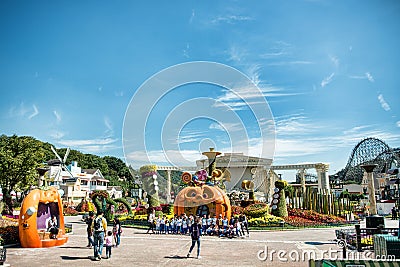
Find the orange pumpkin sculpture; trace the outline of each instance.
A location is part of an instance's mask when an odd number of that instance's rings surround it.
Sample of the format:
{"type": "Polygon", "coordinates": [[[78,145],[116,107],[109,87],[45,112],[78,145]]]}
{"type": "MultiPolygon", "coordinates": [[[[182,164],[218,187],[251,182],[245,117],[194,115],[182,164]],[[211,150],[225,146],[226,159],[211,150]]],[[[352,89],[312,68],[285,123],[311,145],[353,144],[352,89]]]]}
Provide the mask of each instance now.
{"type": "Polygon", "coordinates": [[[51,187],[47,190],[36,189],[30,192],[24,199],[21,207],[19,219],[19,235],[21,246],[25,248],[34,248],[58,246],[67,242],[68,238],[65,234],[63,211],[61,198],[56,188],[51,187]],[[47,225],[48,221],[52,216],[56,216],[58,222],[59,232],[56,239],[50,239],[49,234],[47,231],[47,225]]]}
{"type": "Polygon", "coordinates": [[[223,190],[216,186],[203,185],[201,186],[189,186],[181,190],[177,195],[174,202],[174,214],[179,215],[186,213],[187,215],[192,214],[202,216],[206,213],[212,217],[216,215],[218,217],[220,213],[224,217],[231,218],[231,207],[229,199],[223,190]]]}

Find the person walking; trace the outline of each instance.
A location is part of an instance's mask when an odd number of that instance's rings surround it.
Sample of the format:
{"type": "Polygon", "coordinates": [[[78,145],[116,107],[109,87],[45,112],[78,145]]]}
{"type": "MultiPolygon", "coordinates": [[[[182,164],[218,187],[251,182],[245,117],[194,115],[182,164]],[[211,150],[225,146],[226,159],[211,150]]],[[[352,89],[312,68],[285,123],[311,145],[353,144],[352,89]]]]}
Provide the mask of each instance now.
{"type": "Polygon", "coordinates": [[[397,220],[397,215],[398,217],[397,211],[395,205],[392,209],[392,220],[397,220]]]}
{"type": "Polygon", "coordinates": [[[200,231],[201,231],[200,220],[197,216],[196,219],[192,225],[191,228],[191,236],[192,242],[191,246],[187,255],[187,257],[189,257],[196,243],[197,243],[197,259],[199,259],[201,258],[200,253],[200,236],[201,238],[200,231]]]}
{"type": "Polygon", "coordinates": [[[149,227],[147,231],[147,235],[148,234],[150,230],[151,230],[154,235],[155,231],[154,233],[154,227],[155,223],[154,225],[155,215],[155,211],[154,209],[152,213],[149,213],[148,218],[149,227]]]}
{"type": "Polygon", "coordinates": [[[106,253],[106,259],[107,259],[111,258],[111,254],[112,246],[113,235],[112,231],[108,231],[107,236],[105,239],[106,253]]]}
{"type": "Polygon", "coordinates": [[[117,247],[120,245],[120,239],[122,232],[121,224],[118,218],[116,218],[114,219],[113,232],[116,248],[117,247]]]}
{"type": "Polygon", "coordinates": [[[87,229],[87,233],[88,243],[87,247],[91,249],[94,244],[93,237],[92,225],[94,214],[94,212],[93,211],[89,211],[89,215],[86,219],[87,229]]]}
{"type": "Polygon", "coordinates": [[[92,226],[94,242],[94,260],[101,260],[101,258],[104,242],[105,236],[105,232],[107,229],[107,222],[105,218],[103,216],[103,211],[99,210],[97,213],[97,215],[93,220],[92,226]]]}

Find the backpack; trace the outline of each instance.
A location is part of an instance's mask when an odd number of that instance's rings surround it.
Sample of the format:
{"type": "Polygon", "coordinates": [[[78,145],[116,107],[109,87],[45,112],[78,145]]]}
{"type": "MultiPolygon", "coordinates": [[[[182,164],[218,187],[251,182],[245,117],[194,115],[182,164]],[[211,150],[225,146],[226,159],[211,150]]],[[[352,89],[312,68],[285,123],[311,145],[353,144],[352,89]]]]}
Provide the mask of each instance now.
{"type": "Polygon", "coordinates": [[[102,220],[104,218],[100,217],[96,217],[94,221],[94,229],[96,232],[100,232],[104,231],[102,220]]]}

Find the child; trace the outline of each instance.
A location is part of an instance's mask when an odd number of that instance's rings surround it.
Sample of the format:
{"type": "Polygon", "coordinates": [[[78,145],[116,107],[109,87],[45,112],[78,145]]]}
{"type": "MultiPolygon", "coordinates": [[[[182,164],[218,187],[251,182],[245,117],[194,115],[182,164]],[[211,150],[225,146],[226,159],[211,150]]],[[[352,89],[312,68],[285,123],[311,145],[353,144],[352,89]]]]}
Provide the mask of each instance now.
{"type": "Polygon", "coordinates": [[[107,236],[105,239],[106,243],[105,241],[106,251],[106,259],[112,258],[111,257],[111,251],[112,245],[113,235],[112,231],[108,231],[107,236]]]}

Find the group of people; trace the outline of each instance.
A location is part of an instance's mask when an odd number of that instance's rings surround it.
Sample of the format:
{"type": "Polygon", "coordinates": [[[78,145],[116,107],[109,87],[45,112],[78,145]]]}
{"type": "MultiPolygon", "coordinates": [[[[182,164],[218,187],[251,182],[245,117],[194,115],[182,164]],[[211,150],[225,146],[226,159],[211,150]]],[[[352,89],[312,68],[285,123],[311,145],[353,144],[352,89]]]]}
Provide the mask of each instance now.
{"type": "Polygon", "coordinates": [[[103,213],[100,209],[95,217],[93,212],[89,212],[89,216],[86,220],[87,227],[88,249],[93,247],[94,251],[94,260],[101,260],[102,253],[104,245],[106,248],[106,254],[105,258],[107,259],[111,258],[112,247],[118,247],[120,244],[120,237],[122,233],[122,228],[119,219],[115,218],[113,222],[113,226],[112,231],[107,229],[107,220],[103,217],[103,213]]]}
{"type": "MultiPolygon", "coordinates": [[[[248,222],[246,217],[243,213],[239,216],[233,217],[230,219],[223,217],[221,213],[218,218],[217,216],[204,215],[200,218],[199,216],[200,232],[199,230],[200,235],[212,235],[222,237],[238,237],[247,235],[249,237],[248,222]]],[[[195,222],[197,217],[190,215],[183,214],[179,216],[175,216],[169,220],[166,216],[158,216],[157,218],[153,212],[148,218],[149,226],[147,233],[162,234],[178,234],[183,235],[192,234],[192,226],[195,222]]]]}

